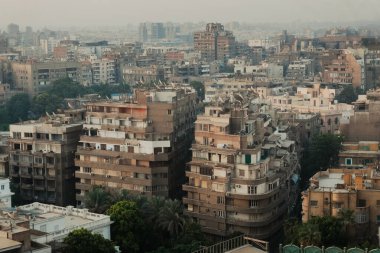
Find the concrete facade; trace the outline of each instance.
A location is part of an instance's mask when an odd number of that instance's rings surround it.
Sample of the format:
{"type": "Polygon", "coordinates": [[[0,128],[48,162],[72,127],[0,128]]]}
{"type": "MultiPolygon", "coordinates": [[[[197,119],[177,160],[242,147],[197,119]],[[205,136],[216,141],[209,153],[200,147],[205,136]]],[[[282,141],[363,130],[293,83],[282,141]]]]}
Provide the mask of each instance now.
{"type": "Polygon", "coordinates": [[[10,125],[10,133],[11,137],[9,141],[10,175],[12,182],[20,193],[20,197],[25,201],[33,201],[37,200],[42,202],[60,205],[67,205],[75,202],[74,183],[74,155],[82,128],[82,125],[73,123],[71,117],[63,117],[55,116],[50,119],[37,121],[28,121],[10,125]]]}
{"type": "Polygon", "coordinates": [[[192,140],[193,123],[195,119],[195,106],[196,94],[194,90],[184,88],[168,89],[154,90],[136,90],[135,95],[132,99],[120,102],[96,102],[87,104],[86,122],[84,126],[85,134],[80,137],[81,144],[76,153],[76,165],[79,169],[75,174],[78,181],[76,185],[77,193],[76,197],[79,204],[83,201],[84,194],[94,185],[101,185],[113,189],[126,189],[133,193],[150,196],[154,195],[169,196],[177,196],[180,192],[180,186],[184,179],[180,168],[189,157],[187,151],[192,140]]]}

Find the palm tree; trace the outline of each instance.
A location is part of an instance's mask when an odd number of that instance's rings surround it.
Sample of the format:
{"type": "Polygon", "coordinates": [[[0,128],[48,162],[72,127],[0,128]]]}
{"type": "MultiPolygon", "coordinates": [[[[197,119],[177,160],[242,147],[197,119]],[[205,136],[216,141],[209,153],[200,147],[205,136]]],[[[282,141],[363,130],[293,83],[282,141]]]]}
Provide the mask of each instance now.
{"type": "Polygon", "coordinates": [[[142,206],[142,211],[145,217],[147,217],[148,221],[156,227],[158,227],[158,222],[160,214],[160,212],[163,208],[165,206],[166,202],[165,198],[160,196],[152,196],[152,198],[145,202],[142,206]]]}
{"type": "Polygon", "coordinates": [[[103,213],[108,209],[111,204],[110,193],[106,191],[105,187],[99,186],[94,186],[90,191],[86,193],[85,197],[84,202],[85,207],[89,209],[89,211],[97,213],[103,213]]]}
{"type": "Polygon", "coordinates": [[[340,209],[338,213],[338,216],[341,220],[345,228],[345,232],[347,236],[349,226],[353,224],[354,224],[355,218],[354,211],[350,209],[340,209]]]}
{"type": "Polygon", "coordinates": [[[319,230],[318,225],[309,223],[304,223],[306,224],[302,224],[298,231],[298,235],[299,243],[304,246],[319,245],[321,242],[321,234],[319,230]]]}
{"type": "Polygon", "coordinates": [[[170,200],[166,200],[164,205],[161,209],[159,213],[158,225],[163,229],[169,232],[170,235],[174,238],[176,238],[184,227],[186,221],[184,217],[183,216],[183,207],[180,201],[176,200],[174,200],[168,199],[170,200]]]}

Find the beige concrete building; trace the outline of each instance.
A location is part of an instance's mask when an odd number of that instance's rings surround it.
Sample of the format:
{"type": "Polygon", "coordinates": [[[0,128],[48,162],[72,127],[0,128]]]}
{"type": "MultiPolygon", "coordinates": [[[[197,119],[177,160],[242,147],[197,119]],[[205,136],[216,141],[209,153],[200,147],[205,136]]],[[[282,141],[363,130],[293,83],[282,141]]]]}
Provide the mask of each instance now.
{"type": "Polygon", "coordinates": [[[0,177],[8,177],[9,175],[9,147],[8,142],[9,136],[9,132],[0,132],[0,177]]]}
{"type": "Polygon", "coordinates": [[[15,89],[24,92],[26,92],[31,95],[38,93],[43,86],[51,84],[56,80],[68,77],[75,81],[79,80],[78,79],[78,74],[80,66],[78,62],[28,62],[24,63],[20,62],[13,62],[11,65],[13,82],[14,82],[15,89]]]}
{"type": "Polygon", "coordinates": [[[182,186],[186,194],[183,199],[186,209],[186,213],[201,225],[203,231],[209,234],[220,236],[227,236],[237,231],[260,239],[269,238],[281,228],[283,219],[288,210],[288,205],[291,199],[289,177],[295,173],[297,160],[294,152],[294,142],[281,138],[281,135],[273,135],[264,142],[264,127],[269,125],[270,118],[251,115],[247,108],[238,106],[237,104],[229,106],[212,105],[205,108],[205,113],[197,117],[195,133],[195,142],[192,146],[192,161],[188,163],[188,170],[186,174],[189,182],[182,186]]]}
{"type": "Polygon", "coordinates": [[[272,107],[283,110],[288,110],[303,113],[318,113],[320,118],[320,133],[339,133],[341,123],[348,123],[350,117],[354,112],[352,105],[341,103],[335,103],[334,100],[337,90],[326,87],[321,87],[321,84],[317,83],[313,83],[311,84],[307,84],[303,86],[297,87],[297,93],[293,96],[286,94],[282,96],[268,96],[266,100],[269,102],[272,107]]]}
{"type": "Polygon", "coordinates": [[[340,129],[341,133],[345,136],[345,141],[351,142],[366,141],[380,141],[380,133],[379,129],[380,119],[380,90],[373,91],[369,91],[366,97],[359,96],[358,101],[354,102],[354,112],[347,123],[340,125],[340,129]]]}
{"type": "Polygon", "coordinates": [[[340,210],[349,209],[354,211],[354,217],[355,223],[352,227],[354,231],[349,231],[358,238],[373,239],[377,238],[376,234],[378,231],[378,224],[380,220],[380,173],[379,169],[370,167],[365,169],[330,169],[326,171],[322,171],[315,174],[310,180],[310,187],[302,193],[303,200],[302,203],[302,218],[303,222],[307,222],[312,216],[338,216],[340,210]]]}
{"type": "Polygon", "coordinates": [[[84,195],[93,185],[100,185],[115,189],[126,189],[133,193],[150,196],[157,195],[171,197],[178,196],[180,192],[180,186],[184,180],[184,164],[190,157],[187,151],[193,138],[193,123],[195,119],[196,101],[196,94],[194,90],[187,88],[164,88],[155,90],[136,90],[133,98],[118,102],[112,102],[108,101],[87,103],[86,121],[84,128],[86,132],[80,139],[80,145],[77,150],[75,163],[80,169],[75,173],[77,180],[76,187],[77,193],[76,198],[79,205],[83,200],[84,195]]]}
{"type": "Polygon", "coordinates": [[[81,124],[73,123],[72,118],[68,117],[61,117],[57,115],[48,119],[42,119],[38,121],[28,121],[10,125],[9,155],[10,159],[9,164],[10,176],[12,182],[19,192],[21,198],[25,201],[33,201],[37,200],[41,202],[62,205],[67,205],[75,202],[74,161],[74,155],[82,128],[81,124]]]}
{"type": "Polygon", "coordinates": [[[201,58],[207,61],[219,60],[223,60],[234,57],[236,54],[236,45],[235,38],[232,33],[232,32],[224,30],[224,26],[218,23],[209,23],[206,27],[206,31],[200,31],[194,33],[194,47],[195,51],[199,51],[201,54],[201,58]]]}
{"type": "Polygon", "coordinates": [[[159,66],[154,65],[152,66],[146,67],[128,66],[124,66],[122,72],[123,70],[123,78],[124,82],[132,86],[136,85],[136,84],[141,82],[144,83],[150,83],[154,82],[163,81],[165,78],[165,73],[164,68],[159,66]]]}
{"type": "Polygon", "coordinates": [[[344,142],[342,145],[342,149],[339,154],[339,165],[343,167],[354,168],[362,168],[368,166],[375,166],[380,163],[380,158],[379,141],[361,141],[357,142],[344,142]]]}

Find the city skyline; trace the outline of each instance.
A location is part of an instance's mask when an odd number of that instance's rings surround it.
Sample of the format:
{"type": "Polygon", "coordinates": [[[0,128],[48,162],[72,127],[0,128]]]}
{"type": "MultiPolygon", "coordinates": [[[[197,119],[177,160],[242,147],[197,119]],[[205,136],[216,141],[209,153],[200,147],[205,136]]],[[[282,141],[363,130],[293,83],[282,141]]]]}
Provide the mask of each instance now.
{"type": "Polygon", "coordinates": [[[121,26],[129,24],[149,21],[166,22],[194,22],[205,21],[230,22],[234,21],[245,22],[273,23],[282,22],[328,22],[355,23],[361,21],[372,22],[378,20],[378,9],[380,9],[380,2],[373,0],[345,0],[332,1],[323,0],[314,2],[295,0],[280,1],[276,0],[262,1],[251,1],[245,0],[233,1],[206,1],[196,0],[179,4],[170,0],[161,0],[152,2],[147,0],[140,1],[102,0],[77,1],[69,0],[64,2],[43,0],[37,0],[30,2],[23,2],[22,6],[19,1],[1,0],[5,11],[0,18],[0,23],[3,30],[8,23],[16,23],[25,26],[29,25],[37,27],[53,26],[57,27],[78,26],[121,26]]]}

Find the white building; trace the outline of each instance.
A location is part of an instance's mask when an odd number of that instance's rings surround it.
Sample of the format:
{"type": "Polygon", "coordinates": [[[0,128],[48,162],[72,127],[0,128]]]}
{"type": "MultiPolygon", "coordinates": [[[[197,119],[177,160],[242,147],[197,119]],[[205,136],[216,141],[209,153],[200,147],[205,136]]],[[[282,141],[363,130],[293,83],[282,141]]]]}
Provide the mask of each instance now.
{"type": "Polygon", "coordinates": [[[11,207],[11,196],[15,194],[10,191],[10,182],[8,178],[0,178],[0,207],[4,207],[9,208],[11,207]]]}
{"type": "Polygon", "coordinates": [[[93,84],[115,84],[115,77],[116,73],[115,64],[115,60],[106,58],[100,58],[102,59],[97,58],[94,54],[90,57],[90,61],[92,66],[93,84]]]}
{"type": "Polygon", "coordinates": [[[110,216],[101,214],[92,213],[85,209],[79,209],[71,206],[63,207],[35,202],[34,203],[17,207],[17,212],[24,215],[29,219],[30,225],[30,229],[36,230],[44,232],[42,236],[35,235],[33,241],[43,244],[62,241],[70,232],[77,229],[84,228],[94,233],[101,234],[104,238],[109,239],[111,238],[110,229],[111,222],[110,216]]]}

